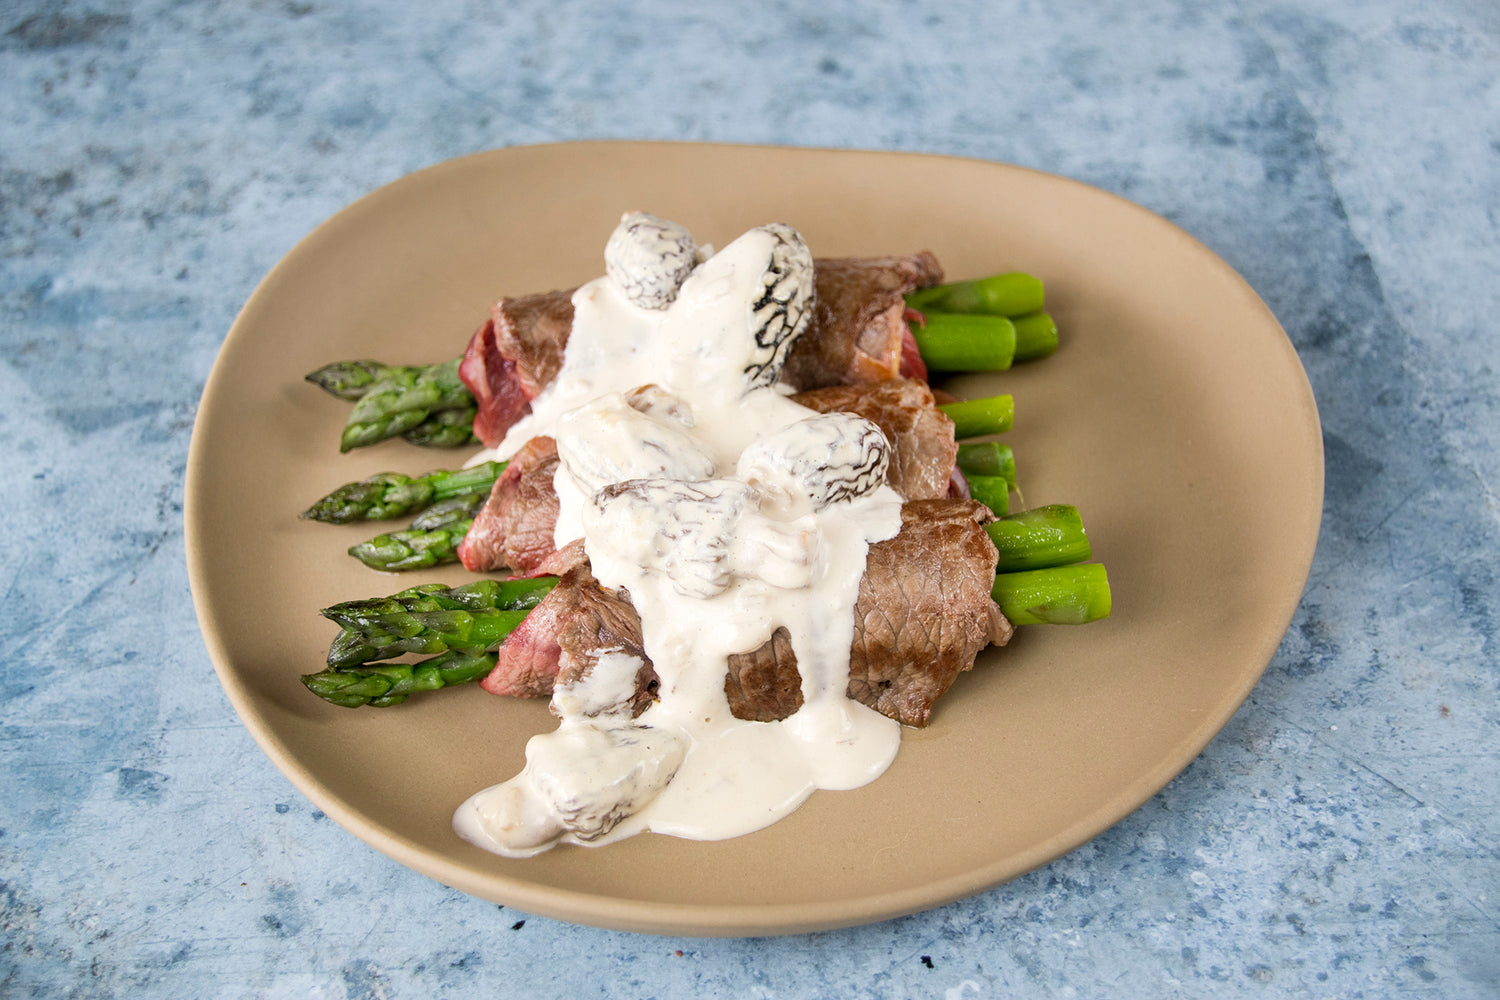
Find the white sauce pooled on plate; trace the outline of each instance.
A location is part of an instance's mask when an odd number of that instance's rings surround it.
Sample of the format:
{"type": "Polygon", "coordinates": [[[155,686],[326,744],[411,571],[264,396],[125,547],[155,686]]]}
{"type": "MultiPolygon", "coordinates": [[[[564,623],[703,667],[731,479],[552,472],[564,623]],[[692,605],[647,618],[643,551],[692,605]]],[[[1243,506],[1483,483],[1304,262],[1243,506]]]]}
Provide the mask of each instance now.
{"type": "Polygon", "coordinates": [[[600,845],[646,830],[695,839],[723,839],[761,829],[795,810],[814,790],[858,788],[884,773],[899,748],[900,724],[846,697],[855,605],[869,544],[897,534],[901,498],[883,482],[890,448],[874,424],[848,414],[820,415],[791,401],[774,382],[795,337],[806,327],[812,308],[812,259],[798,233],[780,224],[753,229],[705,261],[682,228],[638,213],[625,216],[606,249],[607,275],[579,288],[563,369],[490,456],[507,457],[534,435],[549,434],[558,441],[558,547],[581,537],[599,583],[627,591],[641,618],[645,649],[660,680],[658,701],[634,719],[630,705],[641,660],[621,650],[605,651],[585,679],[556,689],[551,703],[560,727],[529,740],[522,774],[470,797],[453,817],[457,833],[480,847],[511,857],[528,857],[561,842],[600,845]],[[728,657],[760,648],[780,625],[788,630],[801,678],[803,706],[780,723],[733,718],[724,690],[728,657]]]}

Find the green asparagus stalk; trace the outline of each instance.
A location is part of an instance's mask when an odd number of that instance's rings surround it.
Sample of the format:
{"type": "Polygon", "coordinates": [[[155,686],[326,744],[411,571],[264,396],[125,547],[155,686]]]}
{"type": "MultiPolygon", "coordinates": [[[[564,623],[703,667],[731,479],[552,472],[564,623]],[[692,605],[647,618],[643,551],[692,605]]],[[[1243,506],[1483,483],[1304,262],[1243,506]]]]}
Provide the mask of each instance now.
{"type": "Polygon", "coordinates": [[[1030,509],[1005,516],[987,525],[986,529],[999,554],[997,573],[1059,566],[1086,561],[1091,555],[1089,542],[1077,508],[1067,505],[1055,504],[1030,509]]]}
{"type": "Polygon", "coordinates": [[[966,475],[971,497],[981,502],[997,516],[1002,517],[1009,513],[1009,493],[1012,486],[1003,476],[966,475]]]}
{"type": "Polygon", "coordinates": [[[473,432],[473,423],[477,414],[477,407],[468,407],[443,410],[432,413],[421,423],[404,433],[402,437],[410,443],[426,447],[455,448],[479,443],[473,432]]]}
{"type": "Polygon", "coordinates": [[[320,613],[343,628],[330,647],[327,662],[331,668],[340,669],[411,653],[436,654],[453,648],[478,653],[499,644],[556,583],[555,576],[500,581],[483,580],[454,589],[434,584],[411,588],[388,597],[346,602],[323,609],[320,613]]]}
{"type": "Polygon", "coordinates": [[[1011,318],[1016,334],[1016,346],[1014,356],[1014,363],[1020,363],[1047,357],[1056,351],[1059,343],[1058,329],[1052,317],[1046,312],[1040,311],[1011,318]]]}
{"type": "Polygon", "coordinates": [[[415,519],[407,529],[382,534],[349,548],[348,553],[373,569],[396,572],[447,564],[458,560],[457,549],[487,498],[487,494],[467,494],[441,501],[430,507],[415,519]]]}
{"type": "Polygon", "coordinates": [[[498,657],[492,652],[476,653],[450,650],[429,659],[414,663],[366,664],[355,670],[329,670],[301,676],[302,682],[312,692],[332,704],[352,708],[364,706],[385,707],[405,702],[411,694],[459,685],[479,680],[493,670],[498,657]]]}
{"type": "Polygon", "coordinates": [[[1044,304],[1044,287],[1042,281],[1028,274],[1015,272],[978,279],[945,284],[918,290],[905,297],[909,306],[924,312],[979,314],[1013,317],[1040,311],[1044,304]]]}
{"type": "Polygon", "coordinates": [[[407,433],[423,423],[431,413],[448,409],[467,409],[475,405],[473,397],[458,377],[459,358],[444,363],[420,368],[391,369],[386,376],[368,386],[353,408],[341,438],[341,451],[346,451],[407,433]]]}
{"type": "Polygon", "coordinates": [[[416,477],[390,472],[380,473],[362,480],[346,484],[321,499],[301,514],[301,518],[339,524],[363,520],[387,520],[420,511],[434,503],[461,496],[487,495],[506,463],[489,461],[468,468],[452,471],[439,469],[416,477]]]}
{"type": "Polygon", "coordinates": [[[997,442],[972,442],[959,444],[956,465],[967,476],[1002,476],[1012,490],[1016,487],[1016,470],[1013,450],[1010,446],[997,442]]]}
{"type": "Polygon", "coordinates": [[[403,373],[415,373],[421,370],[419,366],[394,366],[371,360],[352,360],[331,363],[305,376],[306,380],[334,395],[351,402],[359,400],[372,385],[391,377],[401,377],[403,373]]]}
{"type": "Polygon", "coordinates": [[[991,596],[1014,625],[1051,624],[1084,624],[1109,617],[1111,610],[1111,593],[1105,567],[1097,562],[997,574],[991,596]]]}
{"type": "Polygon", "coordinates": [[[1001,316],[927,313],[924,322],[909,323],[918,351],[927,367],[935,371],[949,372],[964,371],[999,371],[1009,369],[1013,361],[1016,347],[1016,333],[1014,325],[1008,318],[1001,316]]]}
{"type": "Polygon", "coordinates": [[[938,405],[940,410],[954,420],[956,437],[961,439],[1005,432],[1011,429],[1014,419],[1014,397],[1007,394],[938,405]]]}
{"type": "Polygon", "coordinates": [[[462,521],[471,521],[483,507],[488,499],[488,493],[471,493],[456,496],[435,502],[427,508],[410,523],[409,529],[419,531],[432,531],[451,527],[462,521]]]}
{"type": "Polygon", "coordinates": [[[343,602],[321,610],[320,614],[339,624],[354,627],[372,615],[389,615],[404,611],[412,612],[446,610],[480,611],[497,610],[525,610],[536,606],[557,583],[557,576],[539,576],[501,580],[483,579],[453,588],[442,584],[425,584],[405,589],[389,596],[343,602]]]}
{"type": "Polygon", "coordinates": [[[448,564],[458,561],[457,549],[472,524],[472,519],[463,519],[444,527],[423,530],[411,529],[385,533],[350,547],[346,552],[370,568],[388,572],[400,572],[448,564]]]}

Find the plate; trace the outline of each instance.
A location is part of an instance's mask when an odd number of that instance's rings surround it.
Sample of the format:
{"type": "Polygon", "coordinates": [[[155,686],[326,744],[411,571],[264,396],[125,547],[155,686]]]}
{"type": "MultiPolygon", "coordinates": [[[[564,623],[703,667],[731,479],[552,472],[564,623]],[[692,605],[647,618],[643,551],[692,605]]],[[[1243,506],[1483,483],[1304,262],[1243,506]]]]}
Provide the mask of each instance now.
{"type": "Polygon", "coordinates": [[[1266,305],[1226,263],[1169,222],[1121,198],[1053,175],[987,162],[909,154],[664,143],[602,142],[511,148],[450,160],[381,188],[324,222],[269,273],[235,320],[207,383],[194,429],[187,479],[186,535],[191,584],[206,644],[231,703],[265,752],[321,810],[380,852],[453,888],[529,912],[607,928],[689,935],[761,935],[848,926],[919,911],[1001,884],[1082,844],[1136,809],[1197,755],[1247,696],[1279,644],[1304,588],[1320,523],[1323,463],[1317,409],[1296,353],[1266,305]],[[1015,447],[1026,505],[1066,502],[1079,507],[1114,588],[1114,617],[1087,627],[1024,627],[1009,648],[987,651],[938,704],[930,728],[907,731],[898,758],[882,779],[852,792],[820,792],[787,820],[750,836],[710,844],[648,834],[602,849],[560,848],[528,861],[497,858],[459,840],[449,827],[452,810],[472,792],[520,770],[528,736],[553,727],[545,703],[499,700],[473,687],[436,693],[391,710],[331,708],[304,691],[298,675],[319,669],[334,629],[315,609],[427,581],[463,581],[455,567],[398,576],[373,573],[342,553],[372,530],[299,521],[295,514],[334,486],[382,470],[420,473],[461,458],[395,441],[340,456],[336,443],[349,407],[302,381],[306,371],[345,357],[427,364],[458,355],[496,297],[572,286],[602,272],[602,243],[627,208],[676,219],[719,247],[750,226],[777,220],[795,224],[819,257],[935,250],[952,278],[1023,269],[1042,277],[1064,341],[1055,356],[999,376],[966,376],[949,387],[965,395],[1009,391],[1016,399],[1015,447]]]}

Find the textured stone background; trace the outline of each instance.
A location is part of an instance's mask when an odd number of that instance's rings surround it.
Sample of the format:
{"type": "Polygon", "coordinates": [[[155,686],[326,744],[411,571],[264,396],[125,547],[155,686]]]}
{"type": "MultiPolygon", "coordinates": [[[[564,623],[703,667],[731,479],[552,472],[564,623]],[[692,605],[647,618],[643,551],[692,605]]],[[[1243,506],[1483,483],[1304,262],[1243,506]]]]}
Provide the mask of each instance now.
{"type": "Polygon", "coordinates": [[[87,4],[0,3],[0,435],[4,612],[0,616],[0,995],[119,997],[746,996],[752,997],[1253,996],[1478,998],[1500,996],[1500,867],[1496,615],[1500,263],[1500,9],[1490,0],[1017,2],[709,5],[666,2],[99,2],[87,4]],[[676,940],[596,931],[497,908],[446,889],[375,854],[317,812],[262,756],[223,698],[193,620],[182,550],[182,482],[194,407],[226,329],[257,281],[298,239],[347,202],[417,167],[494,146],[597,137],[727,140],[953,153],[1039,167],[1121,193],[1186,227],[1246,276],[1282,320],[1308,369],[1324,419],[1328,479],[1323,534],[1304,602],[1261,685],[1204,755],[1139,811],[1086,847],[1012,884],[932,912],[856,930],[771,940],[676,940]]]}

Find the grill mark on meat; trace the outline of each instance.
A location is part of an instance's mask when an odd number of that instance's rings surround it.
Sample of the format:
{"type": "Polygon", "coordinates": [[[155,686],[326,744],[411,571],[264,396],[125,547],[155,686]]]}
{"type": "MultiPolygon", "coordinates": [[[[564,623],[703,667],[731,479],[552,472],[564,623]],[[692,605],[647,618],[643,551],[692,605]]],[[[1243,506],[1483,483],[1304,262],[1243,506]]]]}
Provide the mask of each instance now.
{"type": "Polygon", "coordinates": [[[851,412],[878,425],[892,446],[891,461],[887,471],[887,483],[907,501],[949,497],[958,449],[952,420],[937,408],[933,391],[924,383],[909,379],[889,379],[879,382],[856,385],[826,387],[795,394],[792,400],[820,412],[851,412]]]}
{"type": "MultiPolygon", "coordinates": [[[[855,611],[855,637],[850,658],[848,696],[908,726],[927,726],[935,699],[948,690],[960,672],[971,669],[976,654],[987,645],[1008,643],[1014,629],[990,597],[997,555],[983,527],[993,515],[977,501],[938,499],[903,504],[903,528],[894,538],[871,545],[855,611]]],[[[754,652],[731,658],[725,689],[734,716],[763,722],[788,717],[802,701],[794,651],[774,638],[754,652]],[[797,690],[795,705],[785,692],[797,690]]]]}
{"type": "Polygon", "coordinates": [[[558,552],[554,543],[554,531],[560,507],[552,482],[560,463],[555,440],[545,435],[529,440],[512,458],[492,487],[491,492],[458,548],[459,559],[472,572],[487,572],[508,568],[520,576],[566,569],[568,561],[557,562],[558,552]]]}
{"type": "MultiPolygon", "coordinates": [[[[909,255],[874,258],[828,258],[815,261],[816,303],[808,329],[793,345],[781,380],[799,389],[874,381],[900,376],[924,379],[927,373],[905,319],[904,294],[943,281],[943,271],[931,251],[909,255]]],[[[477,399],[478,411],[473,429],[487,448],[498,445],[513,423],[530,411],[530,401],[555,378],[561,367],[573,320],[572,288],[517,298],[502,298],[492,307],[490,319],[471,337],[459,375],[477,399]]]]}

